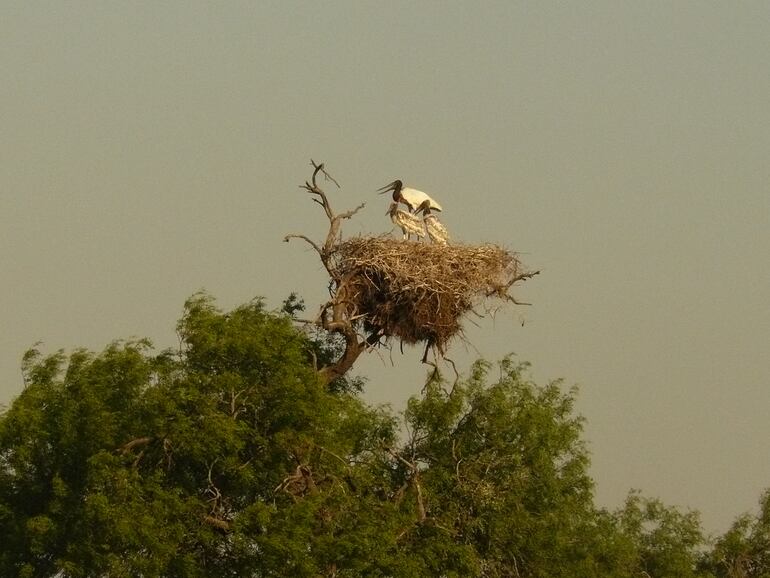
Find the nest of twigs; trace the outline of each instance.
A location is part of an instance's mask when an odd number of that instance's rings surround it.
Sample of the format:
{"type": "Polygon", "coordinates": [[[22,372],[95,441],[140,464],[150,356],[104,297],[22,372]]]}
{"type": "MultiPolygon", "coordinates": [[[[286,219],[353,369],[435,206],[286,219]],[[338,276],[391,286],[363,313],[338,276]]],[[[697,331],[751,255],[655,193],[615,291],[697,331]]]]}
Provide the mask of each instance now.
{"type": "Polygon", "coordinates": [[[398,240],[388,236],[375,237],[355,237],[339,243],[334,249],[333,264],[335,276],[339,281],[335,301],[343,306],[348,319],[354,319],[369,334],[398,338],[404,343],[426,342],[443,354],[447,343],[461,331],[461,320],[464,315],[490,298],[516,302],[508,292],[514,283],[534,275],[525,270],[517,255],[499,246],[489,244],[477,246],[461,244],[441,245],[411,241],[398,240]]]}

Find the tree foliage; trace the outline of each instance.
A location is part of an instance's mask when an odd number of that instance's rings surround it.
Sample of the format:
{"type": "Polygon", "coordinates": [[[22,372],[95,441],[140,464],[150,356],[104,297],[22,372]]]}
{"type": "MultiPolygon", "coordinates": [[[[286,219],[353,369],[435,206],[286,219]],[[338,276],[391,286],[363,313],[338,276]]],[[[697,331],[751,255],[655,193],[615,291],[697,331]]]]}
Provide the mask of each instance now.
{"type": "Polygon", "coordinates": [[[708,576],[697,569],[705,542],[698,513],[694,511],[683,513],[675,508],[665,506],[660,500],[644,498],[637,492],[630,492],[624,505],[615,514],[616,525],[619,531],[621,548],[631,568],[639,568],[643,575],[664,578],[694,578],[698,576],[708,576]]]}
{"type": "Polygon", "coordinates": [[[766,490],[758,503],[760,507],[758,514],[754,516],[747,514],[738,517],[727,532],[716,540],[714,547],[705,560],[704,567],[720,578],[770,578],[770,490],[766,490]]]}
{"type": "Polygon", "coordinates": [[[34,348],[23,358],[25,389],[0,419],[0,576],[181,576],[346,576],[567,577],[761,576],[767,544],[766,503],[762,518],[741,521],[718,544],[712,557],[700,559],[703,539],[696,513],[683,513],[633,493],[617,513],[595,508],[581,419],[574,412],[575,392],[557,381],[540,387],[529,379],[527,366],[508,358],[496,365],[476,362],[467,379],[450,384],[435,374],[399,417],[384,408],[370,407],[358,395],[362,380],[343,377],[326,384],[317,371],[346,346],[329,336],[296,328],[293,316],[303,305],[294,295],[276,313],[257,300],[225,313],[206,294],[187,301],[179,327],[180,349],[156,353],[145,340],[116,342],[97,354],[83,350],[44,356],[34,348]],[[745,560],[752,559],[751,574],[729,574],[729,568],[746,567],[745,560]]]}

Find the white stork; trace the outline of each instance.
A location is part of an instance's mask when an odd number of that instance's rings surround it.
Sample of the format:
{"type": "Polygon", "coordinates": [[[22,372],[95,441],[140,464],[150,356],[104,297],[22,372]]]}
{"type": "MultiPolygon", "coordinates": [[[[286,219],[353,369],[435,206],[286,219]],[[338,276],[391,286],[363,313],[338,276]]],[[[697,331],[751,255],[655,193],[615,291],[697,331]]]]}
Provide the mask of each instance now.
{"type": "Polygon", "coordinates": [[[418,239],[425,236],[425,232],[422,221],[416,216],[399,209],[397,202],[392,202],[387,213],[391,217],[391,221],[400,228],[403,234],[403,239],[408,240],[410,235],[416,235],[418,239]]]}
{"type": "Polygon", "coordinates": [[[395,203],[404,203],[413,214],[423,202],[428,202],[431,210],[442,211],[441,205],[431,198],[427,193],[408,187],[403,187],[402,180],[396,180],[378,190],[380,195],[393,190],[392,198],[395,203]]]}
{"type": "Polygon", "coordinates": [[[425,201],[418,206],[417,211],[422,211],[424,224],[429,238],[433,242],[440,245],[447,245],[449,240],[449,235],[445,226],[440,222],[436,216],[430,213],[431,209],[428,201],[425,201]]]}

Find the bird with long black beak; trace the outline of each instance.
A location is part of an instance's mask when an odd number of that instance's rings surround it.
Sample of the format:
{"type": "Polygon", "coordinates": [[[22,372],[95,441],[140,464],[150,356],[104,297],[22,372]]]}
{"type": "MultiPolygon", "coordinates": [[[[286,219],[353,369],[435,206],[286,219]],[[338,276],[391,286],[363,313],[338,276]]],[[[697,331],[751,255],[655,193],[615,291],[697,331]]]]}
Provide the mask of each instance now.
{"type": "Polygon", "coordinates": [[[428,236],[432,242],[441,245],[447,245],[449,241],[449,234],[446,228],[435,215],[431,214],[431,210],[428,201],[423,201],[416,210],[423,213],[423,220],[428,236]]]}
{"type": "Polygon", "coordinates": [[[401,229],[404,240],[408,240],[411,235],[415,235],[418,239],[425,236],[425,232],[422,221],[416,216],[398,208],[398,203],[392,202],[387,213],[391,217],[391,221],[401,229]]]}
{"type": "Polygon", "coordinates": [[[442,211],[441,205],[433,199],[426,193],[409,187],[403,187],[403,182],[400,180],[396,180],[382,188],[378,189],[379,194],[383,194],[392,191],[392,197],[394,202],[398,203],[402,203],[406,205],[410,212],[414,213],[421,204],[428,201],[430,210],[438,211],[442,211]]]}

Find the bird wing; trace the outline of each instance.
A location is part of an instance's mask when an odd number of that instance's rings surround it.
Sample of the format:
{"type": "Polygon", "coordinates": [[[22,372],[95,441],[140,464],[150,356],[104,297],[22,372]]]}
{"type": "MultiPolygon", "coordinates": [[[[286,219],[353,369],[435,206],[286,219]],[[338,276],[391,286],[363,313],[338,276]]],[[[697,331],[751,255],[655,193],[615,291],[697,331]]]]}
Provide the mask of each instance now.
{"type": "Polygon", "coordinates": [[[430,210],[442,211],[441,205],[434,200],[426,193],[422,191],[408,187],[406,187],[401,190],[402,197],[411,205],[415,208],[422,204],[424,201],[428,200],[430,205],[430,210]]]}
{"type": "Polygon", "coordinates": [[[425,219],[425,223],[428,235],[434,242],[441,244],[447,244],[450,237],[446,228],[435,216],[430,216],[425,219]]]}
{"type": "Polygon", "coordinates": [[[422,221],[418,218],[411,214],[403,211],[397,211],[394,217],[394,220],[404,233],[408,232],[412,234],[416,234],[419,238],[425,236],[425,233],[422,221]]]}

